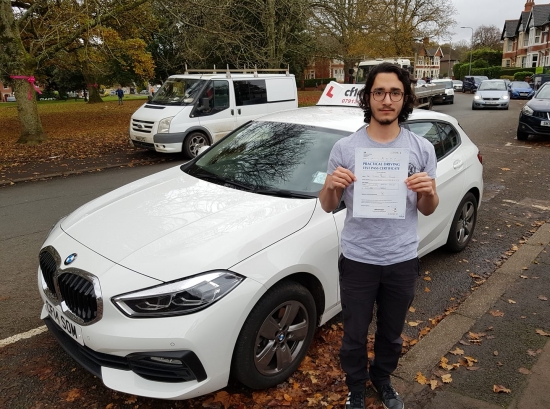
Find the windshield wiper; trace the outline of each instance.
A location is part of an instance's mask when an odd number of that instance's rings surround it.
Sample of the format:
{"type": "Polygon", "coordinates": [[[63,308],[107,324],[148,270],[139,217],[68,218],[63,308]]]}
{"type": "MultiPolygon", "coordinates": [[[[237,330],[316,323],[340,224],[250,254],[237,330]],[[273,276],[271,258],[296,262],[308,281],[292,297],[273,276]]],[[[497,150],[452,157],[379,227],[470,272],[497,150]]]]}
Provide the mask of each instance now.
{"type": "Polygon", "coordinates": [[[254,190],[254,193],[273,196],[291,198],[298,198],[309,199],[316,198],[317,196],[283,190],[277,189],[257,189],[259,190],[254,190]]]}
{"type": "Polygon", "coordinates": [[[233,181],[227,180],[219,176],[212,173],[206,173],[205,171],[193,174],[191,176],[204,180],[212,182],[216,184],[228,187],[237,188],[237,189],[252,192],[254,192],[254,188],[250,186],[233,181]]]}

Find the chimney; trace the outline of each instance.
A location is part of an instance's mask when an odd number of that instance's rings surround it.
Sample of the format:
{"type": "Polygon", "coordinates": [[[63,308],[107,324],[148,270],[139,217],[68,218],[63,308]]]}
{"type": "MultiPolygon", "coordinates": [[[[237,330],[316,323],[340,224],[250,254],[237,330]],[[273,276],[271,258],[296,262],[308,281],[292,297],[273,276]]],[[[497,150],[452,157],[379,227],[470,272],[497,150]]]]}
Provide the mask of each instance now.
{"type": "Polygon", "coordinates": [[[526,0],[524,11],[525,12],[530,12],[535,4],[534,1],[535,0],[526,0]]]}

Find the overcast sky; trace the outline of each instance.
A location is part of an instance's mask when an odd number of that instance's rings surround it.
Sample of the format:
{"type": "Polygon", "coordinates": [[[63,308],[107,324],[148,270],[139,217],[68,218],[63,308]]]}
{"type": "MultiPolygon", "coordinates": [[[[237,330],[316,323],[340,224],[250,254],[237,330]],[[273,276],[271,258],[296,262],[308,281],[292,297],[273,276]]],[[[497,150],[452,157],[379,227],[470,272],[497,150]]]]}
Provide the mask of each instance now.
{"type": "MultiPolygon", "coordinates": [[[[475,31],[479,26],[484,25],[488,26],[495,25],[501,30],[504,26],[505,20],[511,20],[518,19],[525,6],[526,0],[452,0],[457,12],[455,18],[457,25],[451,29],[454,33],[453,37],[453,43],[462,40],[466,40],[470,43],[472,32],[470,29],[461,29],[460,26],[467,26],[472,27],[475,31]]],[[[535,4],[549,4],[550,0],[535,0],[535,4]]],[[[443,39],[439,39],[442,43],[446,41],[443,39]]]]}

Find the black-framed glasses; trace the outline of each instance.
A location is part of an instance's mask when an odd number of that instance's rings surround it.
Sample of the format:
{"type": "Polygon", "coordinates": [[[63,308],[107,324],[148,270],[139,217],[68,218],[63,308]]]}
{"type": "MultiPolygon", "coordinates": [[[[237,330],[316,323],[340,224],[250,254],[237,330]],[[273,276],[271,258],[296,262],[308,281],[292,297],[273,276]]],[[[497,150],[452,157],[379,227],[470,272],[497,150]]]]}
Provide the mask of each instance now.
{"type": "Polygon", "coordinates": [[[398,102],[402,100],[404,94],[405,93],[399,90],[393,90],[388,92],[380,90],[376,90],[371,92],[372,96],[374,100],[379,102],[383,101],[388,93],[392,102],[398,102]]]}

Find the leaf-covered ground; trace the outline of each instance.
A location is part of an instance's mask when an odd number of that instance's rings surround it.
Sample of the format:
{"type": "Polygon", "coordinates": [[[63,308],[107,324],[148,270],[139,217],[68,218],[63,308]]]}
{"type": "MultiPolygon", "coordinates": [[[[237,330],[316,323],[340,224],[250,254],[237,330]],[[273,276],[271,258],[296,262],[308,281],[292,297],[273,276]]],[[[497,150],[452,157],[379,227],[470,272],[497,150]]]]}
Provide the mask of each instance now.
{"type": "MultiPolygon", "coordinates": [[[[114,97],[104,97],[104,103],[96,104],[85,103],[82,99],[65,101],[42,101],[37,104],[44,131],[49,139],[40,145],[32,146],[22,145],[17,143],[21,130],[17,114],[17,107],[15,103],[0,103],[0,168],[15,167],[23,165],[29,162],[44,162],[74,158],[99,158],[103,155],[109,153],[132,151],[128,143],[128,130],[131,115],[144,103],[144,98],[130,96],[125,99],[124,104],[119,106],[114,97]]],[[[299,106],[315,105],[320,95],[321,91],[299,91],[299,106]]]]}

